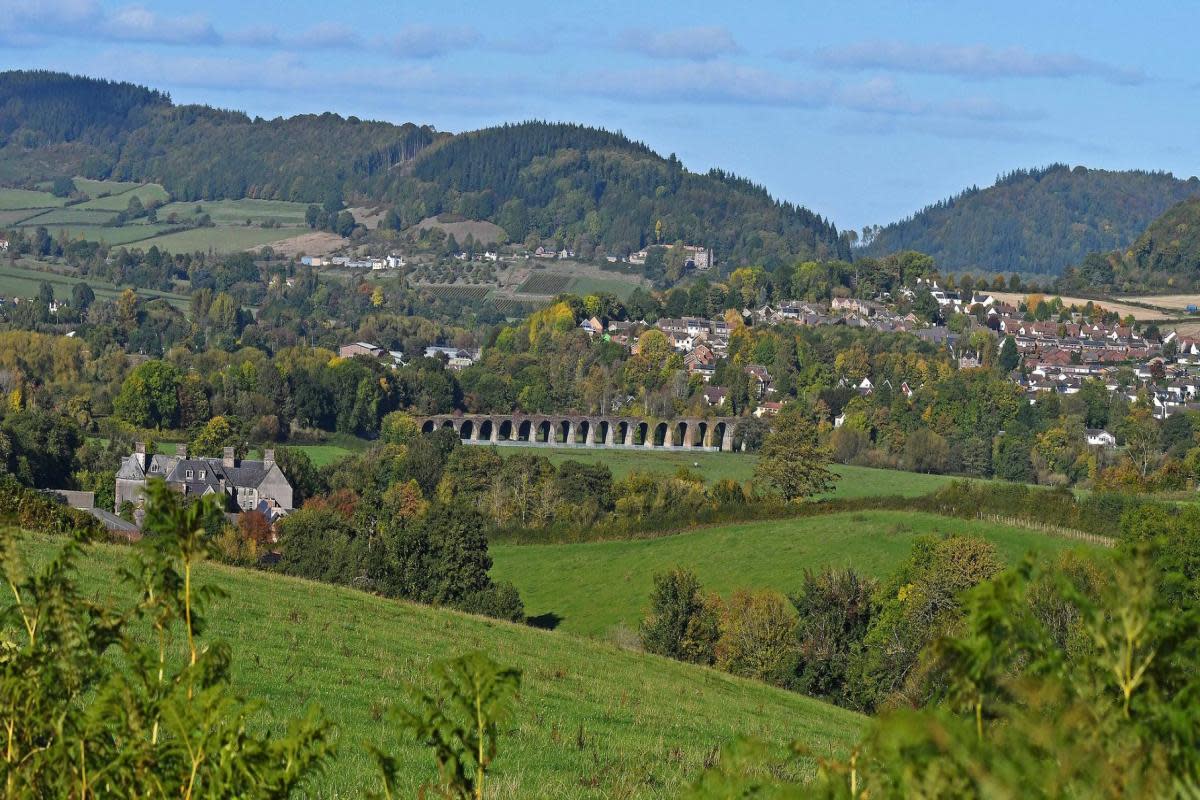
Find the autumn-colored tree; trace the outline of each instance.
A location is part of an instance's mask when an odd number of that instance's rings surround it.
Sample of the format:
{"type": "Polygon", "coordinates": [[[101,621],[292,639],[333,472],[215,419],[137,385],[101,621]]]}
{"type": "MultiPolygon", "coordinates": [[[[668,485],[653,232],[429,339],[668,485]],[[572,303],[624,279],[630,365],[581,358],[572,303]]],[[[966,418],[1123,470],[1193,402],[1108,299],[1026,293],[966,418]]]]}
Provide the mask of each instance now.
{"type": "Polygon", "coordinates": [[[829,453],[818,444],[816,427],[810,419],[800,411],[792,411],[777,416],[775,429],[765,439],[755,469],[755,479],[759,484],[774,490],[787,501],[795,502],[830,489],[833,484],[833,475],[828,468],[829,453]]]}

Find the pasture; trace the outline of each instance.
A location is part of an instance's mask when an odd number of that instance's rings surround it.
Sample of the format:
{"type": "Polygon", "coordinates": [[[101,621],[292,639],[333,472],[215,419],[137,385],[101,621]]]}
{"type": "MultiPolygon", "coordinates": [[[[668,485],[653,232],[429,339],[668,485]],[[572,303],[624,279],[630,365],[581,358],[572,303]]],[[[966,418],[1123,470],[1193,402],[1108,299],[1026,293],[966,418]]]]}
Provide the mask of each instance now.
{"type": "MultiPolygon", "coordinates": [[[[726,478],[743,483],[752,479],[757,456],[745,453],[652,449],[556,448],[537,446],[505,445],[500,448],[501,455],[519,452],[543,455],[556,464],[571,460],[608,465],[617,481],[635,470],[670,475],[682,467],[702,476],[708,484],[726,478]]],[[[933,492],[956,477],[950,476],[835,464],[830,469],[838,475],[832,497],[846,498],[893,495],[913,497],[933,492]]]]}
{"type": "Polygon", "coordinates": [[[99,196],[89,193],[92,199],[75,207],[83,209],[119,211],[125,210],[131,200],[136,196],[144,207],[152,202],[164,203],[169,199],[169,195],[161,185],[152,183],[139,184],[135,183],[123,184],[125,188],[113,191],[107,196],[99,196]]]}
{"type": "Polygon", "coordinates": [[[174,202],[166,204],[159,209],[159,218],[166,219],[172,212],[181,220],[191,219],[201,214],[208,214],[216,225],[243,225],[247,219],[257,224],[271,219],[285,225],[302,225],[305,221],[306,204],[283,201],[244,198],[236,200],[212,200],[189,202],[174,202]]]}
{"type": "Polygon", "coordinates": [[[23,209],[43,209],[60,207],[65,205],[67,198],[59,198],[48,192],[9,188],[0,188],[0,210],[5,211],[23,209]]]}
{"type": "Polygon", "coordinates": [[[197,228],[156,236],[140,241],[138,246],[143,249],[153,246],[171,253],[208,252],[235,252],[259,247],[288,238],[288,230],[294,231],[297,235],[301,233],[300,228],[265,228],[240,225],[197,228]]]}
{"type": "MultiPolygon", "coordinates": [[[[36,297],[40,285],[43,281],[49,283],[54,291],[56,299],[69,301],[74,284],[86,281],[99,299],[110,300],[118,296],[124,289],[102,280],[83,277],[70,273],[41,271],[3,263],[0,266],[0,295],[7,296],[36,297]]],[[[151,289],[140,288],[136,290],[139,296],[147,299],[162,298],[180,308],[186,308],[189,302],[188,298],[180,294],[159,291],[151,289]]]]}
{"type": "Polygon", "coordinates": [[[787,594],[800,588],[803,571],[826,567],[849,568],[878,579],[887,576],[905,558],[918,534],[961,534],[981,537],[993,542],[1010,565],[1031,551],[1043,557],[1084,544],[1038,532],[995,523],[900,511],[865,511],[780,520],[727,524],[651,539],[540,545],[493,544],[493,578],[511,581],[521,593],[528,614],[564,631],[589,636],[604,636],[620,629],[635,630],[646,611],[654,574],[679,566],[695,571],[705,589],[725,595],[739,588],[771,588],[787,594]]]}
{"type": "MultiPolygon", "coordinates": [[[[400,761],[398,797],[417,797],[419,784],[437,774],[429,751],[401,738],[389,719],[389,708],[406,700],[406,687],[433,688],[426,669],[433,660],[481,649],[502,664],[520,667],[524,679],[514,722],[502,734],[489,794],[492,798],[672,798],[703,769],[706,757],[740,733],[751,734],[777,747],[798,739],[816,754],[845,754],[866,723],[862,716],[799,695],[721,673],[568,635],[380,598],[355,590],[208,563],[197,570],[196,585],[218,587],[225,593],[208,607],[202,643],[223,639],[231,645],[233,687],[262,704],[255,723],[280,732],[285,720],[318,705],[336,726],[336,758],[303,794],[311,798],[361,797],[379,789],[367,742],[396,755],[400,761]]],[[[99,544],[78,560],[82,591],[93,601],[128,602],[132,594],[117,576],[130,557],[129,547],[99,544]]],[[[36,561],[45,562],[59,543],[33,535],[21,548],[36,561]]],[[[184,644],[177,635],[170,645],[181,655],[184,644]]]]}

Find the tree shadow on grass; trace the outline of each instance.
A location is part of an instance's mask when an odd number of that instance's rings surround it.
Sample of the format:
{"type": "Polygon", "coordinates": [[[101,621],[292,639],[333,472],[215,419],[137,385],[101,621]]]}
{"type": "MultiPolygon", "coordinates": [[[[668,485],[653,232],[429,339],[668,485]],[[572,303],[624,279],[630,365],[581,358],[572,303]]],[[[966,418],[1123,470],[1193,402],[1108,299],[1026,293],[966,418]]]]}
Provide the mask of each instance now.
{"type": "Polygon", "coordinates": [[[559,626],[563,619],[563,617],[553,612],[547,612],[539,615],[527,617],[526,621],[529,626],[545,630],[553,630],[559,626]]]}

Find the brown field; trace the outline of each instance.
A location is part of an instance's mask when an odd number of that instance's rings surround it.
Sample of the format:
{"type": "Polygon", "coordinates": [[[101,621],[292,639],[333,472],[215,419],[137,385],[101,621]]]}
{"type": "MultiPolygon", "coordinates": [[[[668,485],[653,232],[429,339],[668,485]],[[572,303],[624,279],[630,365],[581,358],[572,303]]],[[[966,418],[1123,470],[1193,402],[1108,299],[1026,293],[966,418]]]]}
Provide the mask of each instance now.
{"type": "Polygon", "coordinates": [[[352,207],[348,209],[352,214],[358,223],[369,229],[377,228],[387,210],[385,207],[352,207]]]}
{"type": "Polygon", "coordinates": [[[1142,303],[1166,310],[1179,311],[1185,311],[1188,305],[1193,304],[1200,306],[1200,294],[1175,294],[1169,295],[1128,296],[1119,299],[1142,303]]]}
{"type": "Polygon", "coordinates": [[[448,235],[453,235],[461,245],[469,233],[476,241],[484,244],[499,241],[503,229],[493,223],[487,221],[467,220],[459,222],[441,222],[435,217],[428,217],[416,225],[416,229],[437,228],[442,230],[448,235]]]}
{"type": "MultiPolygon", "coordinates": [[[[1135,320],[1160,320],[1170,315],[1167,311],[1132,305],[1122,302],[1105,299],[1086,298],[1067,296],[1060,296],[1065,305],[1072,305],[1085,306],[1089,301],[1107,310],[1117,312],[1123,317],[1131,314],[1135,320]]],[[[1025,300],[1029,293],[1017,292],[988,292],[999,300],[1015,305],[1025,300]]],[[[1148,303],[1158,298],[1124,298],[1148,303]]],[[[1044,295],[1049,298],[1059,295],[1044,295]]]]}
{"type": "MultiPolygon", "coordinates": [[[[268,245],[277,253],[290,257],[296,256],[302,253],[306,255],[326,255],[345,245],[348,240],[331,233],[318,231],[306,233],[272,242],[268,245]]],[[[253,247],[249,250],[257,251],[261,247],[253,247]]]]}

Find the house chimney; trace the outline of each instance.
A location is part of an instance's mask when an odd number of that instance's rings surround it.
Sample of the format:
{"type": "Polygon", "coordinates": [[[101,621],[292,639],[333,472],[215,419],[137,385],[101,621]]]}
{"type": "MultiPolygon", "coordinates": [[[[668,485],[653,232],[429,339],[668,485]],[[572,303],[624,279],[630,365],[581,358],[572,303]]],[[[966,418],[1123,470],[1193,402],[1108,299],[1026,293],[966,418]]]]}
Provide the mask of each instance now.
{"type": "Polygon", "coordinates": [[[135,442],[134,449],[134,457],[140,468],[144,471],[147,465],[146,448],[145,442],[135,442]]]}
{"type": "Polygon", "coordinates": [[[176,448],[176,456],[183,460],[187,458],[187,444],[178,444],[176,448]]]}
{"type": "Polygon", "coordinates": [[[274,449],[267,448],[263,452],[263,460],[265,465],[269,465],[274,463],[275,459],[275,453],[274,449]]]}
{"type": "Polygon", "coordinates": [[[222,466],[226,468],[233,468],[236,466],[235,447],[225,447],[223,450],[222,466]]]}

